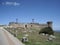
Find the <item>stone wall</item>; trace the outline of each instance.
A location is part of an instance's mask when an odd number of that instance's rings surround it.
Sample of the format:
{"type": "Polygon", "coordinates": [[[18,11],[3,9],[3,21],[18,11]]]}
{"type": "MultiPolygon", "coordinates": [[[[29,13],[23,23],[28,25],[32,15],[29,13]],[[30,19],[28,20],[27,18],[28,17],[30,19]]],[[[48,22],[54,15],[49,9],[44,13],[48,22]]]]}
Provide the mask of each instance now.
{"type": "Polygon", "coordinates": [[[50,27],[48,26],[52,27],[52,22],[48,22],[45,24],[33,23],[29,23],[25,24],[21,23],[15,24],[17,23],[12,23],[10,22],[9,26],[14,27],[19,27],[28,28],[32,28],[41,29],[46,27],[50,27]]]}

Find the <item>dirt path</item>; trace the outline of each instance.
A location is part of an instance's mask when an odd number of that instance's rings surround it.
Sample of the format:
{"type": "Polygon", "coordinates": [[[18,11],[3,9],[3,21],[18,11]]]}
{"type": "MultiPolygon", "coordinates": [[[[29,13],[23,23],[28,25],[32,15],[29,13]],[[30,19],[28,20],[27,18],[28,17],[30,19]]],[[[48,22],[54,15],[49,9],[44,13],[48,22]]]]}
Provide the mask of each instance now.
{"type": "Polygon", "coordinates": [[[9,45],[16,45],[14,43],[9,37],[5,31],[4,32],[4,33],[9,43],[9,45]]]}
{"type": "Polygon", "coordinates": [[[11,34],[6,30],[2,28],[2,30],[0,27],[0,45],[24,45],[24,44],[11,34]]]}

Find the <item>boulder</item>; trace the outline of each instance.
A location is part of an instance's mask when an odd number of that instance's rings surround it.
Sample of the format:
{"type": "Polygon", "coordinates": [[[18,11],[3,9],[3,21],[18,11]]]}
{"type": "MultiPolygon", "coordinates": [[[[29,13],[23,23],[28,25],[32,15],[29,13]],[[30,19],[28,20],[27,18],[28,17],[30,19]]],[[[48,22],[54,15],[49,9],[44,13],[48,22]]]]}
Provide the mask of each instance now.
{"type": "Polygon", "coordinates": [[[24,42],[28,42],[28,38],[27,37],[23,37],[21,41],[24,42]]]}
{"type": "Polygon", "coordinates": [[[48,38],[49,41],[53,41],[53,39],[57,38],[53,35],[50,35],[48,38]]]}
{"type": "Polygon", "coordinates": [[[25,37],[30,36],[28,34],[24,34],[25,37]]]}

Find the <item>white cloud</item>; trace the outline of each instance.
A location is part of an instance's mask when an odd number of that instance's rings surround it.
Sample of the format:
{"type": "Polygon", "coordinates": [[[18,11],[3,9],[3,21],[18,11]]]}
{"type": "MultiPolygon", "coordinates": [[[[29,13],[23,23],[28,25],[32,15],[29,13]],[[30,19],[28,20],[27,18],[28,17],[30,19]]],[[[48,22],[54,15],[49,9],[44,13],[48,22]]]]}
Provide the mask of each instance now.
{"type": "Polygon", "coordinates": [[[4,2],[1,4],[5,5],[9,5],[18,6],[21,4],[17,2],[4,2]]]}

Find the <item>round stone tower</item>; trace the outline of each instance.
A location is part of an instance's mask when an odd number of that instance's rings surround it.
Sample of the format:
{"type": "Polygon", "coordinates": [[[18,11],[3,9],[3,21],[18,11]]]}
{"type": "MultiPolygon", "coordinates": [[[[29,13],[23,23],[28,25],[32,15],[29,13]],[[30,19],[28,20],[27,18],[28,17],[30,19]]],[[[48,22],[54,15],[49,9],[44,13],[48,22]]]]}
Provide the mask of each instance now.
{"type": "Polygon", "coordinates": [[[49,28],[50,26],[52,29],[52,21],[48,21],[47,23],[49,28]]]}

